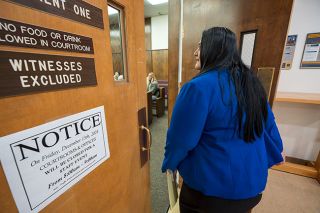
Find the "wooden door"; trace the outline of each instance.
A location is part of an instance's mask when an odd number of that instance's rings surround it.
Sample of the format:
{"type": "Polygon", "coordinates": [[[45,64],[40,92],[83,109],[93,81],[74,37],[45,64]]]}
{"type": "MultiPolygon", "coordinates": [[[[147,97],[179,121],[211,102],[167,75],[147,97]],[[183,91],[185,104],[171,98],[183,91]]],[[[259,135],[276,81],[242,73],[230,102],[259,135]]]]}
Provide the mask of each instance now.
{"type": "MultiPolygon", "coordinates": [[[[91,109],[100,106],[104,106],[105,110],[110,152],[110,158],[103,163],[43,209],[43,212],[139,212],[151,212],[150,197],[149,162],[141,166],[140,157],[141,148],[139,142],[138,111],[146,106],[145,83],[145,76],[144,19],[144,2],[140,0],[118,0],[113,2],[123,7],[125,27],[124,29],[125,37],[127,76],[128,81],[114,82],[112,56],[110,41],[108,10],[108,2],[104,0],[84,0],[88,3],[102,10],[103,18],[103,29],[69,19],[9,1],[0,1],[0,18],[29,24],[89,37],[93,39],[94,54],[75,53],[62,51],[0,45],[0,51],[5,51],[67,56],[94,58],[97,81],[97,85],[25,94],[0,98],[0,135],[4,136],[46,123],[63,117],[91,109]]],[[[1,193],[0,212],[18,212],[2,168],[0,170],[0,189],[1,193]]],[[[36,2],[49,3],[54,3],[50,0],[36,2]]]]}

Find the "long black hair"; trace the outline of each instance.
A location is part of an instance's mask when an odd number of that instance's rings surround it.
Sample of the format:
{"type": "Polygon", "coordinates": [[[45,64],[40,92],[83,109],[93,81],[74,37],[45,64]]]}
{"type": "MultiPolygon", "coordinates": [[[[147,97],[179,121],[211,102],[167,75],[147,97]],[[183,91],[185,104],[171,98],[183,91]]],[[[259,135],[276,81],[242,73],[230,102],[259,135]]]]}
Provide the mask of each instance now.
{"type": "Polygon", "coordinates": [[[237,47],[235,34],[227,28],[223,27],[214,27],[204,31],[203,30],[200,48],[200,57],[201,69],[200,74],[210,71],[215,71],[225,69],[227,69],[234,84],[238,105],[238,125],[239,133],[247,143],[254,141],[256,137],[260,137],[263,133],[264,125],[268,114],[267,105],[267,95],[261,83],[254,72],[244,64],[240,57],[237,47]]]}

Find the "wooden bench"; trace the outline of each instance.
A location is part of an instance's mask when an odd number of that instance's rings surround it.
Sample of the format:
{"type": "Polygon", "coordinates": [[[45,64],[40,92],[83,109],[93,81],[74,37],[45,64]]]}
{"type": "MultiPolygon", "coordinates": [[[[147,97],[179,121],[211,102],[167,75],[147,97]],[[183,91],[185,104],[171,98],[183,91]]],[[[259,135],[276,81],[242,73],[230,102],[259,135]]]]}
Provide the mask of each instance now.
{"type": "Polygon", "coordinates": [[[148,124],[149,126],[152,122],[153,117],[152,110],[152,92],[147,92],[147,108],[148,120],[148,124]]]}
{"type": "Polygon", "coordinates": [[[152,108],[155,109],[155,114],[152,115],[157,115],[155,116],[160,117],[164,115],[165,109],[165,88],[161,87],[159,88],[160,92],[160,95],[156,100],[152,101],[152,108]]]}
{"type": "MultiPolygon", "coordinates": [[[[166,103],[168,103],[168,80],[158,80],[158,84],[160,88],[161,87],[165,88],[165,97],[166,103]]],[[[167,104],[166,105],[167,108],[167,104]]]]}

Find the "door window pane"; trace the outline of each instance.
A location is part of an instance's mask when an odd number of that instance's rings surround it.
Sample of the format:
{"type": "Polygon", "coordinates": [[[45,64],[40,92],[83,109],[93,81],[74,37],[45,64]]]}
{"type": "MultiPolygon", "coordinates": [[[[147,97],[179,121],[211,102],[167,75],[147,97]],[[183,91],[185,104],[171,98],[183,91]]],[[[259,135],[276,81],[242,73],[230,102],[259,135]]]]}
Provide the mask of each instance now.
{"type": "Polygon", "coordinates": [[[124,36],[124,32],[123,9],[119,7],[112,4],[113,5],[108,5],[109,26],[110,30],[110,36],[112,55],[114,80],[117,81],[122,81],[127,79],[126,66],[125,42],[124,36]]]}
{"type": "Polygon", "coordinates": [[[245,32],[241,33],[241,45],[240,43],[241,49],[241,58],[245,65],[246,65],[250,68],[251,68],[254,51],[256,36],[257,31],[248,31],[250,32],[245,32]]]}

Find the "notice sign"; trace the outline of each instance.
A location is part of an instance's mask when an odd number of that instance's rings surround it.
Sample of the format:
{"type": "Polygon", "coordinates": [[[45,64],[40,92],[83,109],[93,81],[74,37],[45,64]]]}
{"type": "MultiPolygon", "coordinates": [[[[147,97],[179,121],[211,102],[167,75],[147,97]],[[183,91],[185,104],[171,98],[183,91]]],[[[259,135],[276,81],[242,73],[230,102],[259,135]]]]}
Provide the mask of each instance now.
{"type": "Polygon", "coordinates": [[[0,18],[0,44],[3,45],[34,48],[41,49],[58,50],[63,51],[83,53],[94,53],[92,39],[87,37],[50,29],[22,23],[3,19],[0,18]]]}
{"type": "Polygon", "coordinates": [[[10,1],[29,7],[53,14],[73,20],[82,23],[97,27],[102,29],[104,28],[102,10],[84,1],[78,0],[10,0],[10,1]]]}
{"type": "Polygon", "coordinates": [[[307,36],[304,49],[303,55],[300,67],[303,68],[320,68],[320,33],[308,33],[307,36]]]}
{"type": "Polygon", "coordinates": [[[93,85],[97,85],[95,70],[94,59],[90,58],[73,57],[49,55],[14,52],[0,51],[0,97],[5,96],[15,95],[33,92],[47,91],[68,88],[93,85]]]}
{"type": "Polygon", "coordinates": [[[107,134],[104,110],[103,106],[57,120],[29,129],[0,138],[0,150],[1,162],[15,201],[20,212],[38,212],[55,199],[110,157],[107,134]]]}
{"type": "Polygon", "coordinates": [[[297,40],[297,35],[289,35],[287,38],[286,44],[283,55],[282,59],[281,68],[287,70],[291,68],[294,55],[295,48],[297,40]]]}

